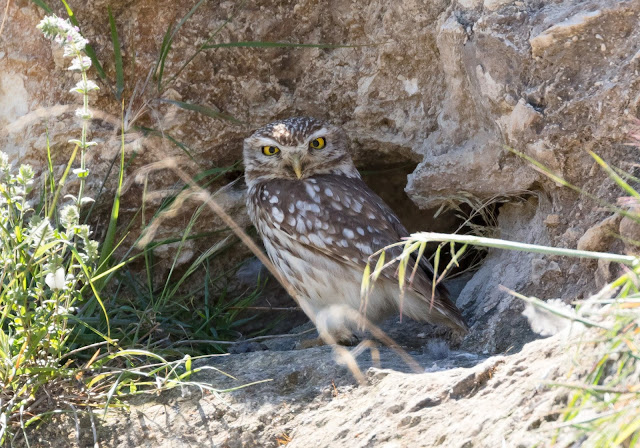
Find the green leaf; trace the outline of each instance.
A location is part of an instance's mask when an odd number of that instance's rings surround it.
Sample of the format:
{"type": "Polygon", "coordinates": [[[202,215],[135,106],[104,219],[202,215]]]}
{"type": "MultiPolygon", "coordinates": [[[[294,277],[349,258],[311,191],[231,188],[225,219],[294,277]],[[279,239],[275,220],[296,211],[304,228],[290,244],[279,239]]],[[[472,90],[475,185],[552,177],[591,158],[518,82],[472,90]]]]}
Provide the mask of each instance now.
{"type": "Polygon", "coordinates": [[[213,118],[221,119],[226,120],[232,122],[236,124],[243,124],[243,122],[239,120],[228,114],[226,114],[210,107],[205,106],[201,105],[183,102],[174,100],[164,99],[159,99],[159,101],[176,105],[177,106],[186,110],[194,111],[213,118]]]}
{"type": "MultiPolygon", "coordinates": [[[[106,74],[102,66],[97,58],[97,56],[91,45],[87,44],[84,50],[88,57],[91,59],[92,63],[101,79],[106,80],[106,74]]],[[[74,26],[80,27],[79,23],[74,14],[72,10],[66,1],[67,0],[61,0],[66,10],[68,15],[71,22],[74,26]]]]}
{"type": "Polygon", "coordinates": [[[165,33],[161,47],[160,54],[156,63],[153,74],[154,79],[157,80],[157,87],[158,91],[161,91],[162,82],[162,78],[164,70],[165,61],[169,51],[171,47],[171,33],[172,29],[170,24],[165,33]]]}
{"type": "Polygon", "coordinates": [[[122,93],[124,89],[124,79],[123,64],[118,34],[115,21],[110,6],[108,6],[108,12],[111,35],[114,52],[114,57],[116,76],[116,90],[115,95],[117,100],[121,100],[122,93]]]}
{"type": "Polygon", "coordinates": [[[52,14],[53,12],[51,8],[42,0],[31,0],[32,2],[44,10],[49,14],[52,14]]]}
{"type": "Polygon", "coordinates": [[[237,42],[232,42],[215,44],[211,44],[203,46],[203,49],[225,48],[232,47],[266,48],[322,48],[326,49],[339,48],[354,48],[368,45],[346,45],[324,44],[305,44],[286,42],[253,41],[239,41],[237,42]]]}

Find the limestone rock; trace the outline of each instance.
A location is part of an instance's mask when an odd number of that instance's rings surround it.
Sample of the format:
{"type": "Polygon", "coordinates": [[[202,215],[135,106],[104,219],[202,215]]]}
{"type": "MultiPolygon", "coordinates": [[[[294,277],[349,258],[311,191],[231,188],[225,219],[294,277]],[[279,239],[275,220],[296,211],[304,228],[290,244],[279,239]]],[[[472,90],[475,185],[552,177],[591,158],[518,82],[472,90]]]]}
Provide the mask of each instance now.
{"type": "Polygon", "coordinates": [[[614,239],[618,229],[622,217],[618,215],[614,215],[588,229],[578,241],[577,246],[578,250],[593,251],[606,251],[609,245],[614,239]]]}

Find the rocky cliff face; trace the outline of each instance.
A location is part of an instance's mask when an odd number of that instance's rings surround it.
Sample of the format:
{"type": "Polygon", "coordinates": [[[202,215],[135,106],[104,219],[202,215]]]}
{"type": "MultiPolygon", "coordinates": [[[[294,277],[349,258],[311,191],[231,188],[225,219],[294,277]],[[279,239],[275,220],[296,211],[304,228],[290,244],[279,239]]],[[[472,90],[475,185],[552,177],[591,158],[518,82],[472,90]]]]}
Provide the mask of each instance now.
{"type": "MultiPolygon", "coordinates": [[[[401,188],[418,207],[428,210],[454,198],[474,197],[481,201],[499,200],[497,235],[506,239],[570,247],[582,244],[597,250],[623,249],[599,224],[611,213],[553,182],[504,147],[508,146],[537,160],[583,190],[614,203],[615,191],[587,153],[589,149],[624,169],[634,171],[634,153],[624,145],[630,118],[640,114],[640,34],[638,1],[459,0],[346,2],[341,0],[267,1],[249,2],[237,12],[235,2],[206,2],[177,36],[165,70],[169,78],[208,35],[236,14],[214,41],[278,41],[362,45],[348,48],[265,49],[225,48],[203,51],[170,87],[159,95],[152,82],[142,94],[142,86],[156,60],[164,32],[189,10],[186,4],[163,0],[110,1],[122,41],[128,102],[139,85],[131,110],[136,111],[148,99],[148,111],[135,124],[159,129],[190,146],[194,161],[185,160],[183,151],[168,141],[131,130],[127,137],[127,153],[138,152],[130,172],[167,157],[179,157],[190,172],[233,163],[241,157],[241,140],[254,127],[275,119],[300,114],[314,115],[344,125],[351,139],[354,157],[361,168],[412,167],[408,179],[376,185],[400,213],[424,230],[432,230],[431,212],[410,211],[397,193],[401,188]],[[243,126],[212,119],[154,100],[159,97],[216,107],[247,123],[243,126]],[[590,227],[594,229],[587,240],[581,238],[590,227]]],[[[71,149],[65,142],[74,135],[73,97],[66,92],[76,82],[34,27],[44,13],[26,0],[16,0],[10,4],[10,17],[0,39],[0,147],[15,158],[44,168],[45,130],[52,143],[56,169],[61,170],[71,149]]],[[[610,277],[609,265],[490,251],[482,266],[464,286],[457,301],[472,325],[472,332],[462,347],[478,352],[494,353],[520,346],[534,337],[520,313],[522,305],[496,287],[501,284],[524,293],[570,300],[594,289],[610,277]]],[[[105,84],[95,101],[99,116],[91,125],[92,138],[101,145],[89,155],[93,190],[97,189],[119,145],[120,106],[105,84]]],[[[105,0],[72,3],[85,34],[93,43],[110,79],[114,71],[105,0]]],[[[158,192],[170,188],[176,180],[169,172],[150,177],[150,187],[158,192]]],[[[131,182],[124,201],[132,212],[141,201],[141,187],[131,182]]],[[[240,194],[226,198],[238,221],[243,219],[240,194]]],[[[616,220],[605,223],[608,230],[627,232],[616,220]]],[[[171,225],[162,231],[171,234],[171,225]]]]}

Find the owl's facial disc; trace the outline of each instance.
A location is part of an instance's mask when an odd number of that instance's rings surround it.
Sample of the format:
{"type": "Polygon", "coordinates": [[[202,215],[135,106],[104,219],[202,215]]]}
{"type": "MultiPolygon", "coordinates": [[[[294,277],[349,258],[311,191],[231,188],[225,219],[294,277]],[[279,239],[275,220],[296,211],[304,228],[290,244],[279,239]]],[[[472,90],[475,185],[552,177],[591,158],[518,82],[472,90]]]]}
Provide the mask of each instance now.
{"type": "Polygon", "coordinates": [[[328,174],[346,175],[348,177],[360,177],[348,153],[346,134],[338,127],[314,118],[304,117],[294,117],[271,123],[255,131],[253,135],[245,139],[243,152],[246,178],[249,185],[259,181],[266,181],[274,179],[304,180],[317,175],[328,174]]]}

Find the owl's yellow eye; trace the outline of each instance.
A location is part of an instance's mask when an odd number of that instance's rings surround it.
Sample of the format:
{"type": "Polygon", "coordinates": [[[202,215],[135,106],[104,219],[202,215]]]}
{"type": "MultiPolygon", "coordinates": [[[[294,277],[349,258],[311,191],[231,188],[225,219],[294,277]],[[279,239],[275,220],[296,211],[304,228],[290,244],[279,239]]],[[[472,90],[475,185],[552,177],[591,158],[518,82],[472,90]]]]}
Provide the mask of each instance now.
{"type": "Polygon", "coordinates": [[[313,140],[309,143],[309,146],[314,149],[322,149],[326,146],[326,142],[325,138],[321,137],[320,137],[313,140]]]}
{"type": "Polygon", "coordinates": [[[280,152],[280,150],[278,147],[274,146],[263,146],[262,149],[263,154],[268,156],[272,156],[280,152]]]}

